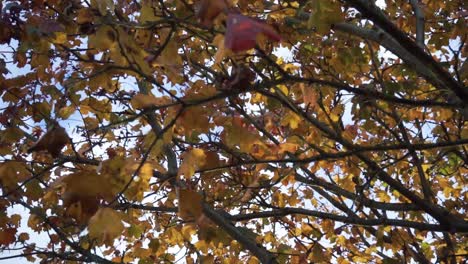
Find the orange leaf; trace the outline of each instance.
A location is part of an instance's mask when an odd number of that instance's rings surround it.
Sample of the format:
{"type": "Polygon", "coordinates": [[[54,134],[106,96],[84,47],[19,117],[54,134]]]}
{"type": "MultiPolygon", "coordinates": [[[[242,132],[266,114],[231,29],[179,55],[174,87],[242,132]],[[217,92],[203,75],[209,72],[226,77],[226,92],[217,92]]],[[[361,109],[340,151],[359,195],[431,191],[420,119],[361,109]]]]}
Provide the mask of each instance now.
{"type": "Polygon", "coordinates": [[[17,231],[17,229],[15,228],[8,228],[0,230],[0,245],[4,245],[6,246],[14,242],[15,240],[15,235],[17,231]]]}

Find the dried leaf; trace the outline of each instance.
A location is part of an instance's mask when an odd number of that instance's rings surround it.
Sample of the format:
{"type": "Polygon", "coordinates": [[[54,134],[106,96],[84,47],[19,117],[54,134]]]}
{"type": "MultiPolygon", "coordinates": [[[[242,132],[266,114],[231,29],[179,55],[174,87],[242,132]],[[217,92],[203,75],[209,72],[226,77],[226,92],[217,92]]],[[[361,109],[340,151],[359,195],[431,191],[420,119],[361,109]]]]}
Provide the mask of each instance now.
{"type": "Polygon", "coordinates": [[[7,228],[5,229],[0,230],[0,245],[8,246],[8,245],[16,241],[15,237],[17,230],[16,228],[7,228]]]}
{"type": "Polygon", "coordinates": [[[226,90],[238,90],[242,91],[248,89],[251,85],[251,84],[255,79],[256,76],[254,72],[244,64],[240,64],[235,67],[233,67],[232,73],[230,78],[224,82],[222,88],[226,90]]]}
{"type": "Polygon", "coordinates": [[[110,188],[102,188],[102,186],[108,185],[104,177],[92,171],[83,170],[77,173],[74,173],[63,177],[54,182],[52,187],[58,188],[59,186],[62,190],[62,194],[61,197],[66,208],[66,214],[78,221],[77,222],[82,224],[87,222],[91,216],[95,214],[98,209],[101,199],[109,201],[113,198],[113,195],[110,188]]]}

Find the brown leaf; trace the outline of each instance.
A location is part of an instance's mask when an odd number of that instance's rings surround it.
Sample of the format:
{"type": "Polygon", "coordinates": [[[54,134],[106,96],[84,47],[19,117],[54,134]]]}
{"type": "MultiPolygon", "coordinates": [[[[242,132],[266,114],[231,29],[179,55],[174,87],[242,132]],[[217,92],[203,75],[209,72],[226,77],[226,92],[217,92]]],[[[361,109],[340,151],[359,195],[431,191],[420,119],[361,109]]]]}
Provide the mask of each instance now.
{"type": "Polygon", "coordinates": [[[251,85],[251,84],[255,79],[256,76],[254,72],[244,64],[242,64],[233,68],[231,77],[223,83],[223,84],[222,88],[226,90],[238,90],[242,91],[248,89],[251,85]]]}
{"type": "Polygon", "coordinates": [[[188,221],[193,221],[201,217],[202,213],[202,203],[203,199],[201,194],[200,194],[194,190],[186,189],[179,189],[179,215],[183,220],[188,221]]]}
{"type": "Polygon", "coordinates": [[[110,188],[102,188],[102,186],[109,185],[105,178],[91,170],[87,171],[85,170],[78,173],[73,173],[60,178],[54,182],[52,187],[61,187],[62,191],[61,197],[63,201],[63,205],[67,208],[66,213],[69,216],[75,219],[78,223],[85,224],[93,214],[98,210],[101,198],[109,201],[114,198],[110,188]]]}
{"type": "Polygon", "coordinates": [[[211,26],[213,23],[214,19],[228,7],[225,0],[202,0],[198,2],[197,1],[195,8],[195,13],[198,18],[199,18],[201,23],[206,26],[211,26]]]}
{"type": "Polygon", "coordinates": [[[15,228],[8,228],[0,230],[0,245],[4,245],[6,246],[14,242],[15,240],[15,235],[17,231],[17,229],[15,228]]]}
{"type": "Polygon", "coordinates": [[[109,208],[100,208],[92,218],[90,219],[88,228],[90,237],[96,239],[100,242],[102,242],[108,246],[112,245],[114,240],[121,234],[124,229],[124,226],[122,222],[122,214],[114,209],[109,208]]]}
{"type": "Polygon", "coordinates": [[[65,129],[57,124],[54,124],[32,147],[28,149],[28,152],[34,152],[46,150],[51,154],[54,158],[58,156],[63,148],[69,141],[69,137],[65,129]]]}

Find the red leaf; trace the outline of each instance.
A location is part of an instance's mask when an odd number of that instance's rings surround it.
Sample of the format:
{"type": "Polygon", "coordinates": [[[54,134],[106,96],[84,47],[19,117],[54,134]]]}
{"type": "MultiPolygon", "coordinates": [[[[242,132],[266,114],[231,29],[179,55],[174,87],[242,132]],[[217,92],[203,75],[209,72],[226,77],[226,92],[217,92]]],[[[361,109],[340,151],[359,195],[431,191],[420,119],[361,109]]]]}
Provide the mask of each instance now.
{"type": "Polygon", "coordinates": [[[247,50],[255,47],[257,39],[258,34],[262,34],[266,36],[270,39],[274,41],[279,41],[281,38],[279,34],[269,25],[261,21],[250,18],[241,14],[233,13],[229,13],[227,20],[227,25],[225,37],[225,47],[235,52],[247,50]]]}

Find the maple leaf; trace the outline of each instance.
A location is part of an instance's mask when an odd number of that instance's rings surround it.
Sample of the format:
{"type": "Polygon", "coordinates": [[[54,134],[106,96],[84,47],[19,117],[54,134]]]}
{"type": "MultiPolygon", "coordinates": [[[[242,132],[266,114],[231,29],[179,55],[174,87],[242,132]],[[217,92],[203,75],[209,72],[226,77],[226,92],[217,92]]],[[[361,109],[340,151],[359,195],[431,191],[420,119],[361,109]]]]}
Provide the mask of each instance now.
{"type": "Polygon", "coordinates": [[[187,178],[188,178],[192,177],[196,170],[196,169],[200,168],[205,164],[205,160],[206,156],[204,151],[201,149],[195,148],[183,154],[183,161],[179,169],[178,174],[178,176],[183,175],[187,178]]]}
{"type": "Polygon", "coordinates": [[[63,148],[70,140],[66,130],[62,127],[55,123],[49,129],[33,146],[28,149],[28,152],[35,152],[39,151],[46,150],[54,157],[58,157],[58,156],[63,148]]]}
{"type": "Polygon", "coordinates": [[[122,222],[122,217],[120,213],[110,208],[106,207],[98,210],[95,215],[90,218],[88,226],[89,236],[109,246],[113,244],[114,239],[121,235],[124,229],[124,226],[122,222]]]}
{"type": "Polygon", "coordinates": [[[8,246],[9,244],[13,243],[16,239],[15,237],[17,230],[16,228],[8,228],[0,230],[0,245],[8,246]]]}
{"type": "Polygon", "coordinates": [[[467,227],[463,212],[466,196],[463,179],[467,175],[465,146],[468,138],[466,122],[467,46],[463,41],[466,34],[465,12],[456,1],[407,1],[407,5],[375,3],[363,0],[264,1],[230,0],[160,1],[51,1],[0,1],[0,106],[0,250],[21,246],[20,256],[37,263],[81,261],[127,263],[176,262],[184,251],[186,263],[239,263],[342,263],[463,262],[467,251],[462,247],[467,227]],[[77,151],[61,153],[69,141],[67,133],[56,122],[44,133],[30,124],[45,122],[50,118],[73,121],[77,151]],[[51,155],[25,155],[28,146],[31,151],[43,151],[51,155]],[[37,255],[37,234],[46,240],[37,255]],[[41,140],[25,147],[30,135],[41,140]],[[279,39],[284,39],[279,48],[270,49],[279,39]],[[18,230],[27,219],[27,230],[18,230]],[[412,254],[401,254],[403,248],[412,254]]]}
{"type": "Polygon", "coordinates": [[[110,188],[102,188],[102,186],[108,185],[105,178],[93,171],[88,171],[84,170],[77,173],[70,174],[63,177],[54,182],[53,187],[62,189],[62,193],[61,197],[63,201],[64,205],[67,209],[67,215],[74,218],[78,223],[83,224],[87,222],[96,212],[98,209],[101,199],[110,200],[113,198],[110,188]]]}
{"type": "Polygon", "coordinates": [[[227,18],[227,24],[225,36],[225,47],[233,51],[234,52],[238,52],[254,48],[260,35],[265,35],[269,39],[275,41],[280,41],[281,39],[280,35],[269,25],[262,21],[257,20],[243,15],[230,12],[227,18]]]}

